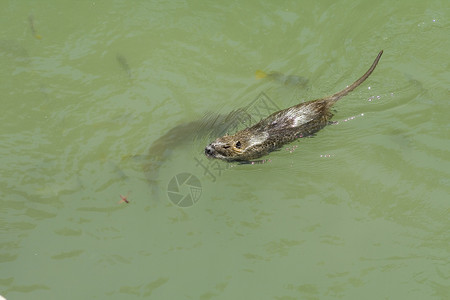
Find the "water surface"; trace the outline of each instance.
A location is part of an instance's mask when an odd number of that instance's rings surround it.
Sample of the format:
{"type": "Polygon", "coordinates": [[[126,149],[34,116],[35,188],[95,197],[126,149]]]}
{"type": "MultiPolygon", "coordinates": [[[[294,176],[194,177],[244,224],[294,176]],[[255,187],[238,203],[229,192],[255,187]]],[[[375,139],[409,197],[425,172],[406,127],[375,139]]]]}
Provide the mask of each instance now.
{"type": "Polygon", "coordinates": [[[12,1],[0,2],[0,80],[2,123],[0,130],[0,294],[8,299],[352,299],[445,299],[450,293],[450,203],[450,133],[448,122],[450,90],[450,9],[446,1],[339,1],[232,2],[225,4],[190,1],[130,3],[126,1],[36,2],[12,1]],[[234,165],[205,159],[202,149],[217,135],[240,128],[277,109],[337,92],[363,74],[381,49],[385,52],[376,70],[362,86],[335,105],[334,125],[326,127],[314,137],[301,139],[268,156],[266,164],[234,165]],[[308,79],[307,85],[288,85],[272,80],[255,78],[255,70],[273,71],[308,79]],[[192,204],[173,205],[174,196],[192,195],[192,204]],[[251,115],[227,116],[232,111],[242,108],[251,115]],[[181,181],[197,177],[188,186],[181,181]],[[131,202],[119,203],[121,194],[131,202]]]}

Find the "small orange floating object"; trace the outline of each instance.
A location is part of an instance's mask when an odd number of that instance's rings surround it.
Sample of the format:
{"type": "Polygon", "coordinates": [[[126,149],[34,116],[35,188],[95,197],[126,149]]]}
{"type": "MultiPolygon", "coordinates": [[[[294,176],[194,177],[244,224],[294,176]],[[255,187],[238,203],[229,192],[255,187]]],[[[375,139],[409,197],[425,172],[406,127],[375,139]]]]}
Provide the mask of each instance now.
{"type": "Polygon", "coordinates": [[[127,199],[129,195],[128,193],[127,196],[120,195],[121,201],[120,199],[119,203],[124,203],[122,202],[129,203],[129,200],[127,199]]]}

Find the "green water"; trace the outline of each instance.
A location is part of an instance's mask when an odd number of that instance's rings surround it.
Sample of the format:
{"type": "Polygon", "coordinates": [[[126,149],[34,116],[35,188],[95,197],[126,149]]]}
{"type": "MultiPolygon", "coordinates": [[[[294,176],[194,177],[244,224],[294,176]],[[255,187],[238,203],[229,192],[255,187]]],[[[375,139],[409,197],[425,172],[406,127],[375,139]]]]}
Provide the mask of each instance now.
{"type": "Polygon", "coordinates": [[[2,119],[0,130],[0,295],[11,299],[446,299],[450,296],[450,124],[450,7],[447,1],[247,1],[220,3],[169,1],[6,1],[0,1],[0,86],[2,119]],[[382,48],[385,52],[376,70],[365,83],[335,106],[334,125],[326,127],[313,138],[305,138],[269,155],[266,164],[234,165],[207,160],[202,153],[214,128],[203,120],[255,103],[248,111],[254,116],[268,114],[261,105],[269,103],[282,108],[337,92],[364,73],[382,48]],[[309,79],[306,86],[254,78],[257,69],[299,76],[309,79]],[[173,205],[173,196],[193,195],[190,205],[173,205]],[[191,187],[170,180],[184,180],[180,173],[192,175],[191,187]],[[119,203],[120,195],[128,195],[129,204],[119,203]],[[172,136],[165,133],[178,125],[172,136]]]}

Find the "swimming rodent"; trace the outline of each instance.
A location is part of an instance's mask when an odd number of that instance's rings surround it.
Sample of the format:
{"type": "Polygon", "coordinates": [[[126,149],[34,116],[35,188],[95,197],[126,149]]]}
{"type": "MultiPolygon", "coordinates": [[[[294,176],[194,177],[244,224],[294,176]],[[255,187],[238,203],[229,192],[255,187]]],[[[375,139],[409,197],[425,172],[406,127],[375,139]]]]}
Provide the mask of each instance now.
{"type": "Polygon", "coordinates": [[[232,111],[225,115],[213,113],[205,114],[201,119],[179,124],[171,129],[152,143],[147,155],[135,155],[131,157],[140,157],[146,159],[143,168],[148,181],[152,186],[155,193],[157,193],[159,170],[169,158],[173,151],[178,147],[182,147],[187,144],[206,136],[213,137],[223,135],[229,128],[233,128],[237,120],[249,120],[251,117],[244,108],[232,111]]]}
{"type": "Polygon", "coordinates": [[[352,84],[343,90],[331,96],[298,104],[289,108],[274,113],[253,126],[237,132],[233,135],[226,135],[217,139],[205,148],[205,154],[207,157],[220,159],[230,162],[234,161],[245,162],[259,158],[279,148],[285,144],[293,141],[299,138],[311,135],[317,132],[327,125],[330,119],[333,115],[330,109],[338,100],[352,91],[367,79],[374,70],[383,54],[383,50],[381,50],[366,73],[352,84]]]}

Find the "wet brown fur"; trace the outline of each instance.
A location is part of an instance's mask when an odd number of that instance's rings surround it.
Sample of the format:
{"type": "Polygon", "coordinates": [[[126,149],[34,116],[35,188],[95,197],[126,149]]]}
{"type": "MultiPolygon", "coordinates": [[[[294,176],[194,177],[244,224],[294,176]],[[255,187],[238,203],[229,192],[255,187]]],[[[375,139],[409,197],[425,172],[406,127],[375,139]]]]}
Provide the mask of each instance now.
{"type": "Polygon", "coordinates": [[[338,100],[352,91],[368,78],[375,68],[382,55],[383,51],[380,52],[367,72],[352,84],[343,90],[333,95],[324,98],[302,103],[274,113],[253,126],[240,131],[235,134],[230,136],[226,135],[217,139],[205,148],[205,155],[212,158],[216,158],[228,161],[250,161],[261,157],[279,148],[283,145],[301,137],[308,136],[318,131],[327,125],[332,115],[330,109],[338,100]]]}

